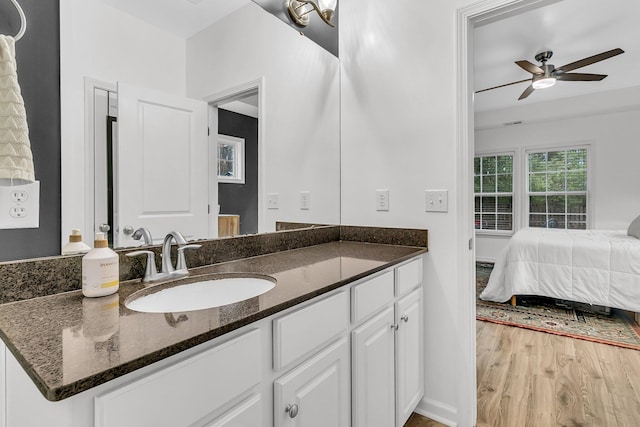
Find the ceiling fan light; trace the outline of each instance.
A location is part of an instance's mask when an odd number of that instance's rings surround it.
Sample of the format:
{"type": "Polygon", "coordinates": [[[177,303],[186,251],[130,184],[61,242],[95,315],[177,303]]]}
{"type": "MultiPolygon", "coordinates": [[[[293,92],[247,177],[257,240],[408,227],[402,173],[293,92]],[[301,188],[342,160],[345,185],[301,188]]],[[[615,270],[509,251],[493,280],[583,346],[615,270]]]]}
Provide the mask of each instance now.
{"type": "Polygon", "coordinates": [[[556,83],[556,78],[551,76],[547,77],[543,77],[535,80],[532,83],[533,88],[537,90],[541,89],[545,89],[554,86],[556,83]]]}

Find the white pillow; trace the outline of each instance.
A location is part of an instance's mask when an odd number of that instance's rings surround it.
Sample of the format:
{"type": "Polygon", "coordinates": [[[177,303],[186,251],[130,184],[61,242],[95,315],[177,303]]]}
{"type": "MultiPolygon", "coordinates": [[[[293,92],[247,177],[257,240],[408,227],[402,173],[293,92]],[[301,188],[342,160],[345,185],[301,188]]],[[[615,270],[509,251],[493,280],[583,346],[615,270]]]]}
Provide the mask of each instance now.
{"type": "Polygon", "coordinates": [[[628,229],[627,234],[636,238],[640,239],[640,215],[634,219],[631,223],[628,229]]]}

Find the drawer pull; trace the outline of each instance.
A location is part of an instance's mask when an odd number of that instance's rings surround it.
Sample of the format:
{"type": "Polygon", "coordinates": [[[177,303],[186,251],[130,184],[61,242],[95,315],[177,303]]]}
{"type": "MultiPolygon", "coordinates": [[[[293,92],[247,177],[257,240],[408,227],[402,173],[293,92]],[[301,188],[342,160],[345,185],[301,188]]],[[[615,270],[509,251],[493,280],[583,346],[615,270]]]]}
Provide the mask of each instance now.
{"type": "Polygon", "coordinates": [[[408,316],[409,315],[405,315],[401,317],[401,321],[402,320],[406,323],[407,323],[409,319],[408,316]]]}
{"type": "Polygon", "coordinates": [[[288,413],[290,418],[294,418],[296,417],[298,413],[298,409],[299,409],[297,404],[290,404],[286,406],[285,412],[288,413]]]}

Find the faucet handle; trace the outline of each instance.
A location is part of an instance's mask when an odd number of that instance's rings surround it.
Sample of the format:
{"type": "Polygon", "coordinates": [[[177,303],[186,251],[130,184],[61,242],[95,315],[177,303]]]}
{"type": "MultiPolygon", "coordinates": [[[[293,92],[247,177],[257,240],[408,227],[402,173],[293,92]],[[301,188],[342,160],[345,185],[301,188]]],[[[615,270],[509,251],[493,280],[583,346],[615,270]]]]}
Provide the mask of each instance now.
{"type": "Polygon", "coordinates": [[[134,251],[126,254],[126,256],[131,257],[139,256],[143,255],[147,255],[145,273],[142,282],[150,282],[156,280],[158,277],[158,273],[156,268],[155,259],[155,254],[153,251],[145,250],[140,250],[138,251],[134,251]]]}
{"type": "Polygon", "coordinates": [[[199,248],[203,245],[197,244],[189,244],[182,246],[177,249],[178,256],[176,268],[176,271],[187,271],[187,266],[184,251],[188,249],[190,250],[199,248]]]}

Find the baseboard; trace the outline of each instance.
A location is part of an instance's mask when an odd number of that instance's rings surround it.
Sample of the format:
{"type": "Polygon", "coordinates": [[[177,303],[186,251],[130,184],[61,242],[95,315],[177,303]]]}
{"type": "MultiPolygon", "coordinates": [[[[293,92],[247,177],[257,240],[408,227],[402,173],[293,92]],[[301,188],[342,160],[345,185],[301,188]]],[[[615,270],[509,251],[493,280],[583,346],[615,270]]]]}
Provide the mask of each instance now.
{"type": "Polygon", "coordinates": [[[415,410],[416,413],[451,427],[457,427],[458,425],[456,421],[457,417],[457,410],[456,408],[438,401],[425,398],[424,397],[415,410]]]}

